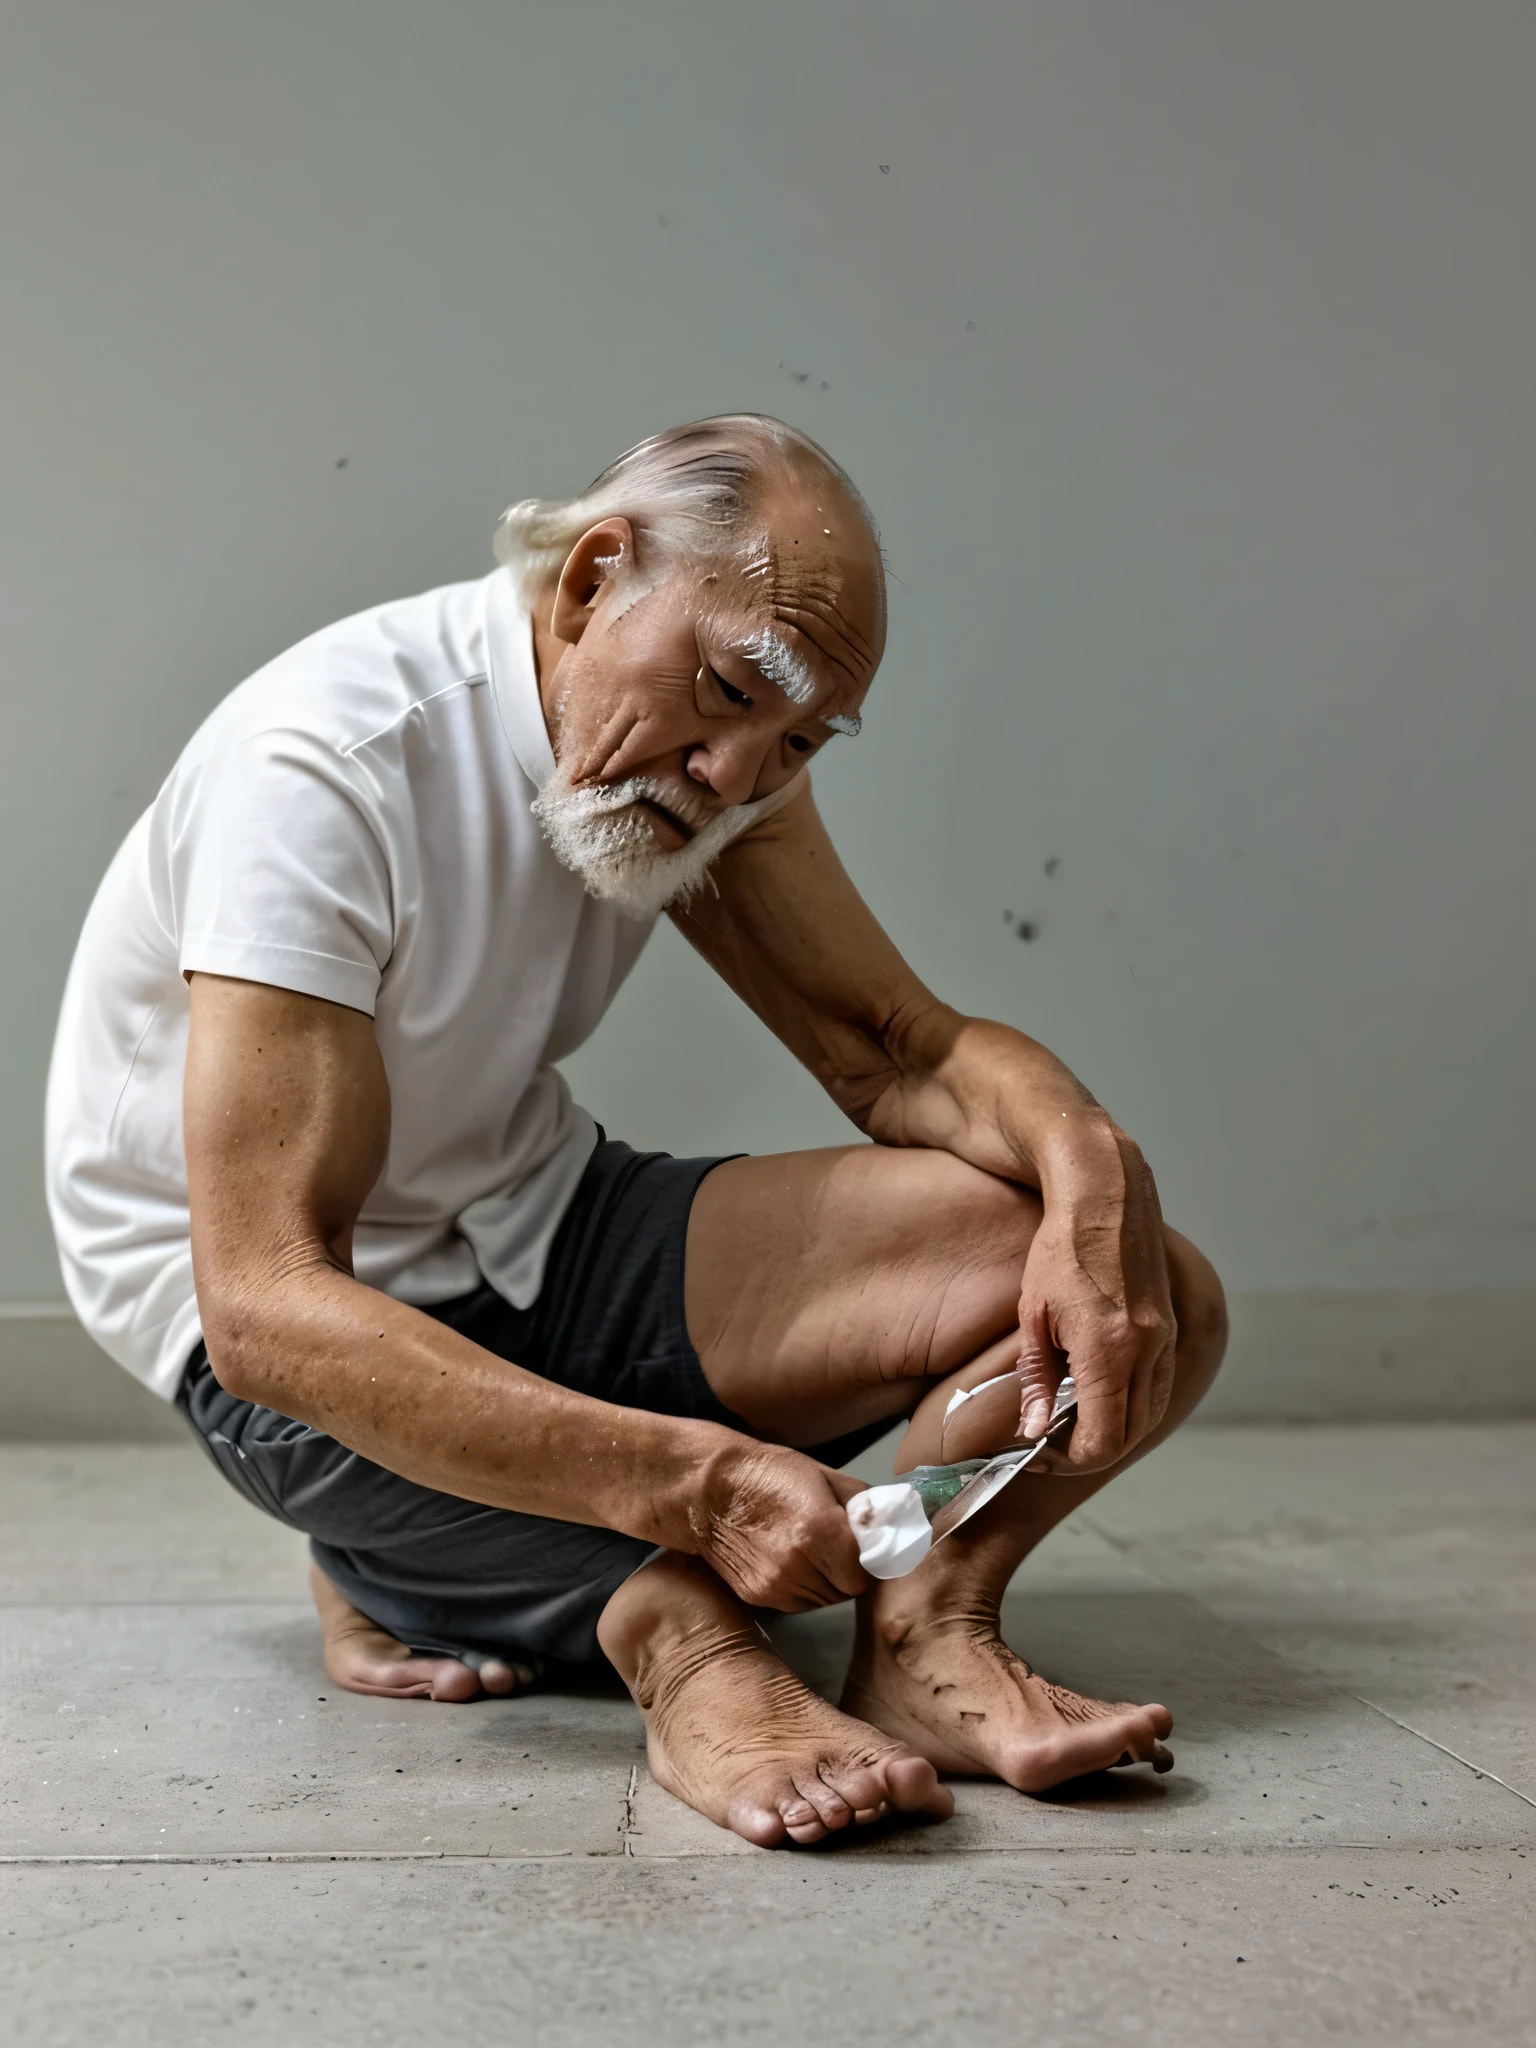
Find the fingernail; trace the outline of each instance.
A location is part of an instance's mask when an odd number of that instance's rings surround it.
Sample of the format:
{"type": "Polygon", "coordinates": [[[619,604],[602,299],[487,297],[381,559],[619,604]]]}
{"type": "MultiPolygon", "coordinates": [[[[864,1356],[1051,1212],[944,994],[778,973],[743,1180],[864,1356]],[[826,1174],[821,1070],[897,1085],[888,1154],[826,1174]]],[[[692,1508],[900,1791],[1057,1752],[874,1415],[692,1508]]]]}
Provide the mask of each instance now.
{"type": "Polygon", "coordinates": [[[1049,1425],[1051,1417],[1051,1403],[1042,1399],[1032,1400],[1026,1412],[1024,1435],[1031,1440],[1038,1440],[1045,1432],[1049,1425]]]}

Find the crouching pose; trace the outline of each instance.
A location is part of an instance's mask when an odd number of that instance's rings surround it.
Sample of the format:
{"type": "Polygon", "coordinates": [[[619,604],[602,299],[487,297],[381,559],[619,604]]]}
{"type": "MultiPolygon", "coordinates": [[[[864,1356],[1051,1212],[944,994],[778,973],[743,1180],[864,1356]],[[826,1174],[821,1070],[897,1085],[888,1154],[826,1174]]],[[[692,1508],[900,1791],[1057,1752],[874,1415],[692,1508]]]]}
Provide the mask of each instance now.
{"type": "Polygon", "coordinates": [[[1012,1027],[960,1015],[920,983],[849,882],[816,812],[806,771],[821,747],[854,737],[885,639],[882,564],[870,514],[848,478],[815,444],[770,419],[734,415],[667,432],[627,453],[575,501],[520,503],[503,518],[493,575],[381,607],[316,634],[249,679],[211,713],[113,863],[87,921],[65,999],[49,1092],[49,1196],[72,1301],[98,1342],[181,1411],[229,1483],[309,1538],[329,1677],[356,1691],[464,1702],[606,1654],[645,1713],[654,1776],[701,1812],[757,1843],[806,1842],[888,1811],[948,1814],[940,1773],[989,1774],[1027,1791],[1118,1762],[1169,1763],[1165,1706],[1096,1702],[1044,1683],[998,1633],[1002,1590],[1045,1532],[1186,1419],[1217,1371],[1225,1335],[1221,1287],[1203,1256],[1165,1224],[1137,1147],[1055,1057],[1012,1027]],[[575,1106],[554,1064],[593,1032],[663,909],[872,1143],[769,1158],[685,1159],[633,1151],[575,1106]],[[951,1394],[1016,1372],[966,1411],[966,1454],[1037,1436],[1069,1362],[1081,1401],[1072,1435],[904,1580],[867,1582],[844,1508],[860,1484],[838,1469],[901,1418],[912,1417],[906,1460],[938,1458],[951,1394]],[[840,1710],[811,1695],[773,1654],[753,1611],[802,1609],[856,1598],[856,1648],[840,1710]]]}

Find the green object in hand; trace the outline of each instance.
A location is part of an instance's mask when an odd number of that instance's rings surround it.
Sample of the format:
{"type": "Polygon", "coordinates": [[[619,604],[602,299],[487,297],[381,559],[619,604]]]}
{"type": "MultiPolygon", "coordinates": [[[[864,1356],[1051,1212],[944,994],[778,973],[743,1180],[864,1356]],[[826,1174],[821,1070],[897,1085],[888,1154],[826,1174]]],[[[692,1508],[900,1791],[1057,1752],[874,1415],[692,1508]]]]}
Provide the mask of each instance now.
{"type": "Polygon", "coordinates": [[[944,1465],[918,1465],[907,1473],[898,1475],[917,1491],[928,1519],[932,1521],[938,1513],[955,1499],[967,1481],[992,1461],[986,1458],[977,1458],[944,1465]]]}

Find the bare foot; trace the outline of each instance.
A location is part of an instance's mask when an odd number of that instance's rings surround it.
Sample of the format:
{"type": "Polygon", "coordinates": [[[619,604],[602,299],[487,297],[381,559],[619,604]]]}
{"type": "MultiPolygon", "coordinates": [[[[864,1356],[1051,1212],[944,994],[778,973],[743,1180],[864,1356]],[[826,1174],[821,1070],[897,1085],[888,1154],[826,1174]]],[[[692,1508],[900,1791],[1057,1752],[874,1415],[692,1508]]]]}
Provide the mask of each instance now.
{"type": "Polygon", "coordinates": [[[395,1639],[345,1599],[317,1566],[311,1566],[310,1585],[323,1630],[325,1671],[336,1685],[354,1692],[398,1698],[423,1697],[442,1702],[463,1702],[487,1695],[506,1696],[528,1688],[538,1675],[531,1667],[494,1658],[484,1660],[477,1670],[459,1659],[416,1652],[395,1639]]]}
{"type": "Polygon", "coordinates": [[[1171,1769],[1174,1760],[1162,1741],[1172,1730],[1172,1717],[1162,1705],[1113,1704],[1087,1698],[1041,1679],[1002,1640],[993,1621],[985,1615],[923,1616],[877,1595],[863,1601],[858,1640],[841,1707],[909,1745],[945,1773],[995,1776],[1023,1792],[1038,1793],[1073,1777],[1119,1765],[1150,1762],[1159,1773],[1171,1769]]]}
{"type": "Polygon", "coordinates": [[[851,1719],[812,1693],[775,1656],[757,1626],[719,1580],[692,1560],[665,1556],[635,1575],[611,1600],[598,1630],[605,1651],[623,1674],[646,1718],[650,1770],[658,1783],[708,1818],[762,1847],[819,1841],[829,1833],[897,1811],[947,1818],[954,1804],[929,1761],[875,1728],[851,1719]]]}

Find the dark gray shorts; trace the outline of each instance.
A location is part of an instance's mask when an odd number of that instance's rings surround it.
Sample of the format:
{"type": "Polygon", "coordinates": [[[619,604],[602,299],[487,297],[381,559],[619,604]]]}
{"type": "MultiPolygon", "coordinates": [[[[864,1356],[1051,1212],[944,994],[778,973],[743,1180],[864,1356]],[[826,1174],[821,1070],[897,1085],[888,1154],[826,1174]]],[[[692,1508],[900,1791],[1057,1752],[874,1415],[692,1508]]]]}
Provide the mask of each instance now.
{"type": "MultiPolygon", "coordinates": [[[[395,1637],[423,1649],[480,1659],[491,1654],[582,1664],[597,1659],[596,1623],[611,1594],[655,1551],[648,1543],[621,1533],[488,1507],[415,1484],[359,1456],[321,1431],[224,1392],[200,1344],[189,1361],[177,1401],[221,1473],[255,1506],[309,1535],[315,1561],[345,1596],[395,1637]]],[[[600,1142],[553,1242],[539,1299],[528,1310],[516,1310],[489,1286],[424,1310],[497,1355],[571,1389],[620,1405],[714,1422],[753,1434],[711,1391],[688,1335],[684,1311],[684,1262],[688,1216],[697,1187],[719,1161],[638,1153],[619,1141],[600,1142]]],[[[881,1422],[808,1453],[837,1466],[856,1456],[890,1426],[881,1422]]]]}

